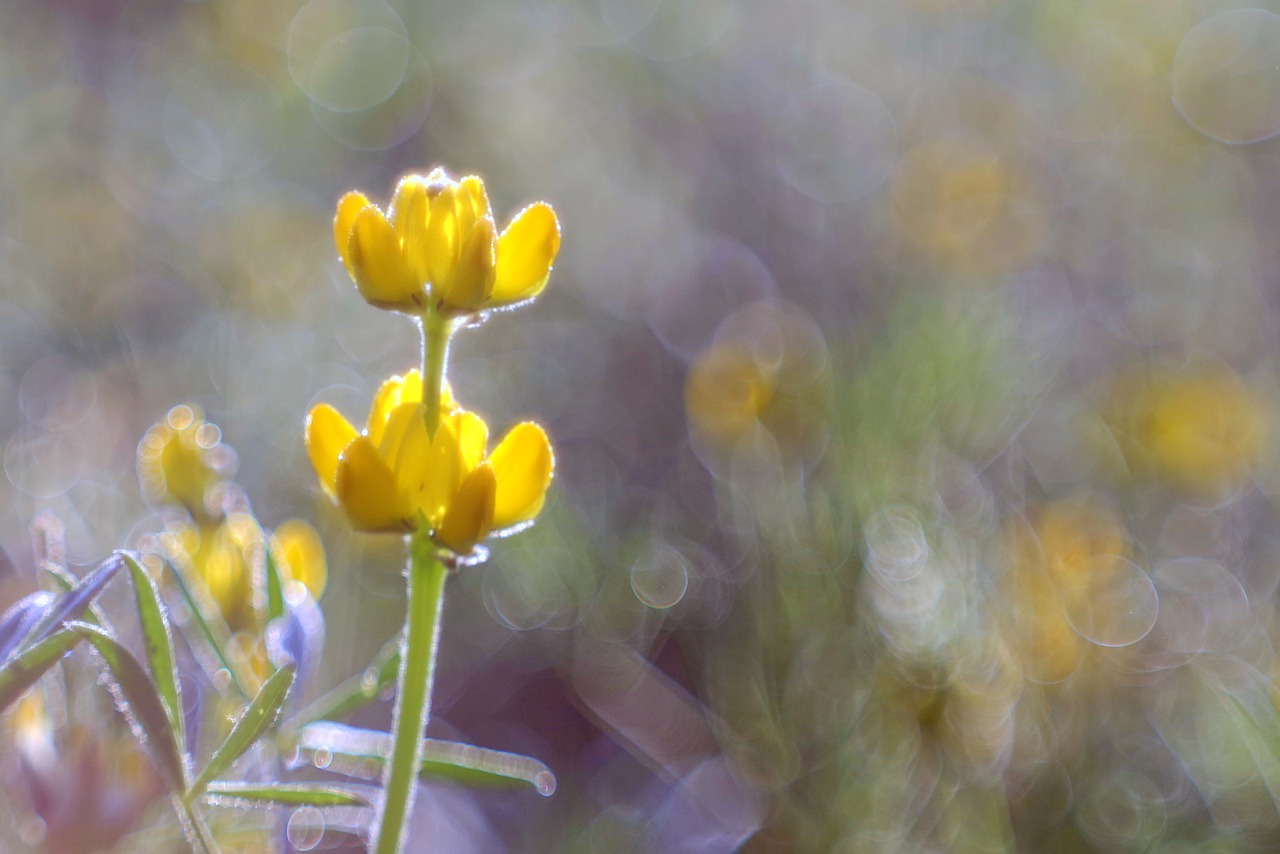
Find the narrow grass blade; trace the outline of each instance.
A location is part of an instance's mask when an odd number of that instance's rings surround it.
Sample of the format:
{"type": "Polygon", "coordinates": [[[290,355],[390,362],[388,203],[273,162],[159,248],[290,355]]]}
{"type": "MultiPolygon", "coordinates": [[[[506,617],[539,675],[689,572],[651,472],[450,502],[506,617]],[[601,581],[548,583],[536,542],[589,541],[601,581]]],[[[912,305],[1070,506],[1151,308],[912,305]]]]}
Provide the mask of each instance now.
{"type": "Polygon", "coordinates": [[[81,638],[75,630],[65,629],[31,645],[0,667],[0,712],[5,709],[20,697],[23,692],[32,685],[67,653],[81,638]]]}
{"type": "Polygon", "coordinates": [[[129,721],[140,741],[144,742],[154,754],[162,771],[178,791],[185,789],[186,769],[181,753],[176,749],[176,741],[167,714],[156,687],[136,658],[115,639],[100,628],[80,623],[71,627],[91,644],[107,666],[113,678],[107,683],[116,696],[118,705],[129,721]]]}
{"type": "Polygon", "coordinates": [[[216,751],[190,788],[190,794],[199,794],[262,736],[274,722],[279,714],[295,676],[296,668],[291,664],[276,671],[268,678],[257,695],[234,724],[230,733],[216,751]]]}
{"type": "Polygon", "coordinates": [[[123,560],[119,554],[114,554],[100,566],[80,580],[76,586],[56,602],[33,635],[34,641],[38,642],[50,636],[65,623],[79,619],[123,565],[123,560]]]}
{"type": "MultiPolygon", "coordinates": [[[[219,666],[229,675],[231,686],[240,697],[247,702],[250,698],[238,675],[237,669],[225,654],[224,645],[229,642],[229,631],[224,633],[226,637],[220,638],[205,618],[200,603],[181,572],[171,563],[166,560],[165,565],[189,612],[189,619],[194,622],[199,634],[198,639],[193,639],[187,634],[188,639],[200,645],[201,649],[216,661],[219,666]]],[[[203,661],[202,656],[196,655],[197,659],[203,661]]]]}
{"type": "Polygon", "coordinates": [[[277,565],[269,545],[264,546],[265,559],[266,622],[284,617],[286,606],[282,579],[277,565]]]}
{"type": "Polygon", "coordinates": [[[24,597],[10,607],[0,619],[0,663],[5,662],[46,614],[55,600],[54,594],[44,591],[37,591],[24,597]]]}
{"type": "MultiPolygon", "coordinates": [[[[50,563],[44,563],[38,568],[50,583],[51,589],[67,595],[74,590],[79,581],[76,577],[62,566],[50,563]]],[[[103,612],[96,602],[91,602],[85,612],[79,616],[79,620],[85,622],[105,628],[110,633],[112,629],[103,612]]]]}
{"type": "Polygon", "coordinates": [[[159,593],[154,582],[134,555],[124,554],[124,558],[131,574],[149,669],[161,702],[169,720],[177,752],[181,755],[186,754],[185,729],[180,683],[169,622],[159,593]]]}
{"type": "MultiPolygon", "coordinates": [[[[545,764],[530,757],[456,742],[424,738],[419,773],[421,779],[442,779],[477,787],[511,788],[529,784],[546,797],[556,790],[556,777],[545,764]]],[[[340,773],[374,779],[379,776],[391,743],[389,734],[320,720],[305,727],[299,732],[298,747],[320,767],[340,773]]]]}
{"type": "Polygon", "coordinates": [[[347,806],[373,806],[373,793],[348,786],[316,784],[268,783],[249,783],[214,781],[205,789],[204,798],[216,805],[227,803],[238,806],[240,802],[245,801],[292,806],[308,805],[318,807],[347,806]]]}
{"type": "Polygon", "coordinates": [[[286,729],[296,730],[314,721],[339,718],[375,699],[388,687],[394,684],[398,674],[400,651],[400,638],[396,637],[383,646],[375,660],[362,672],[347,679],[308,705],[291,718],[286,729]]]}

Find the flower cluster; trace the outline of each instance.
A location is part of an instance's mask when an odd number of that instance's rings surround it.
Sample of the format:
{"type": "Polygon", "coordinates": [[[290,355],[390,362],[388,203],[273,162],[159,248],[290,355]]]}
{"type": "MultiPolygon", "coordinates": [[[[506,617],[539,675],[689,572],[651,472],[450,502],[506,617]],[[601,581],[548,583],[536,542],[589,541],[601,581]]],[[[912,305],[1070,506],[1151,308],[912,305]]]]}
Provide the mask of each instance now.
{"type": "Polygon", "coordinates": [[[485,536],[512,531],[532,521],[542,508],[555,465],[551,445],[543,428],[531,422],[518,423],[489,451],[489,428],[481,417],[457,404],[444,378],[448,341],[463,317],[527,302],[543,290],[559,247],[559,225],[553,209],[542,202],[527,207],[498,235],[483,181],[473,176],[454,181],[440,168],[426,175],[410,174],[398,183],[386,213],[358,192],[349,192],[338,202],[334,226],[338,253],[361,295],[370,305],[418,317],[423,333],[424,368],[386,379],[374,398],[363,432],[327,403],[312,408],[306,422],[306,447],[324,492],[340,505],[354,528],[361,531],[427,535],[436,546],[455,555],[468,555],[485,536]]]}
{"type": "Polygon", "coordinates": [[[338,204],[334,225],[337,251],[363,298],[373,306],[418,315],[430,309],[450,317],[523,303],[540,294],[546,283],[561,241],[556,213],[545,202],[527,206],[498,236],[483,181],[474,175],[453,182],[441,168],[425,176],[410,173],[401,180],[385,213],[358,191],[348,192],[338,204]]]}

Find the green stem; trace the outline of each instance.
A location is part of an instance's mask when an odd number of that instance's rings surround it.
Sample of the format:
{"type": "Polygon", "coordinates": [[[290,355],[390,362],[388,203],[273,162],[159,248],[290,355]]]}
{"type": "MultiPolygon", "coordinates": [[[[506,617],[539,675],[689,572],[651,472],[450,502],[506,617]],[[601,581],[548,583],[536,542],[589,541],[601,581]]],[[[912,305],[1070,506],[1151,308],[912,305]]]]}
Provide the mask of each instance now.
{"type": "Polygon", "coordinates": [[[392,729],[392,756],[384,774],[384,799],[373,850],[374,854],[400,854],[411,811],[426,724],[429,717],[430,694],[434,675],[446,570],[429,538],[422,532],[411,537],[408,570],[408,607],[405,643],[400,663],[397,698],[392,729]]]}
{"type": "Polygon", "coordinates": [[[440,403],[442,398],[448,348],[453,330],[453,321],[429,309],[420,319],[422,334],[422,367],[423,399],[428,435],[433,438],[439,423],[440,415],[440,403]]]}

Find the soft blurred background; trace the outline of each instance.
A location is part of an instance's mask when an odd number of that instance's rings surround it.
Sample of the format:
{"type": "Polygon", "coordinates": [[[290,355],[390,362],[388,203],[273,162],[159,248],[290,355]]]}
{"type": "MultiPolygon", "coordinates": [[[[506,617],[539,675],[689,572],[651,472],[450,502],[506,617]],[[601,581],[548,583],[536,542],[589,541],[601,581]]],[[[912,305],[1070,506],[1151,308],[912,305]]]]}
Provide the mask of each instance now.
{"type": "MultiPolygon", "coordinates": [[[[1280,539],[1276,443],[1280,358],[1280,9],[1213,0],[825,0],[771,4],[726,0],[310,0],[10,0],[0,13],[0,609],[36,586],[30,522],[49,511],[65,525],[67,558],[78,573],[167,525],[133,471],[138,439],[176,403],[198,405],[237,454],[236,479],[265,527],[301,517],[317,528],[327,553],[326,650],[311,695],[364,668],[401,621],[401,544],[353,534],[319,491],[301,443],[304,413],[322,399],[360,420],[379,381],[418,359],[413,323],[363,305],[337,259],[330,225],[336,198],[352,187],[385,204],[399,175],[436,166],[485,176],[500,225],[531,200],[550,200],[561,217],[564,245],[548,290],[534,305],[459,335],[450,375],[459,397],[499,429],[528,416],[545,423],[557,447],[558,476],[541,522],[450,582],[432,734],[537,756],[559,777],[554,797],[431,785],[419,800],[412,851],[575,852],[1260,852],[1280,849],[1280,722],[1275,685],[1280,539]]],[[[118,819],[117,851],[142,851],[147,829],[173,817],[133,742],[63,722],[41,749],[74,780],[87,762],[99,781],[62,822],[118,819]]],[[[55,850],[56,821],[8,760],[0,766],[5,850],[55,850]]],[[[357,715],[362,726],[388,726],[389,702],[357,715]]],[[[303,833],[298,850],[332,848],[337,840],[303,833]]]]}

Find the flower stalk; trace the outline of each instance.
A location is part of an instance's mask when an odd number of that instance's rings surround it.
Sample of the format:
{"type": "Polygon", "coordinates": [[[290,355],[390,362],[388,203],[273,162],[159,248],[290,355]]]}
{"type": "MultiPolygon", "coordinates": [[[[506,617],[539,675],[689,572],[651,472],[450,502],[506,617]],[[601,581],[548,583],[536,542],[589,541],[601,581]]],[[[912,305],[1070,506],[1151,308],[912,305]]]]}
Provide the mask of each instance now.
{"type": "Polygon", "coordinates": [[[439,423],[445,369],[450,341],[454,326],[453,321],[432,310],[428,309],[419,319],[422,335],[422,376],[423,386],[422,399],[425,406],[424,416],[428,437],[434,439],[439,423]]]}
{"type": "Polygon", "coordinates": [[[384,797],[373,849],[374,854],[399,854],[402,850],[412,806],[426,725],[429,719],[431,690],[434,679],[444,587],[447,571],[435,546],[424,531],[411,536],[408,563],[407,619],[399,672],[397,697],[392,726],[392,755],[384,773],[384,797]]]}

